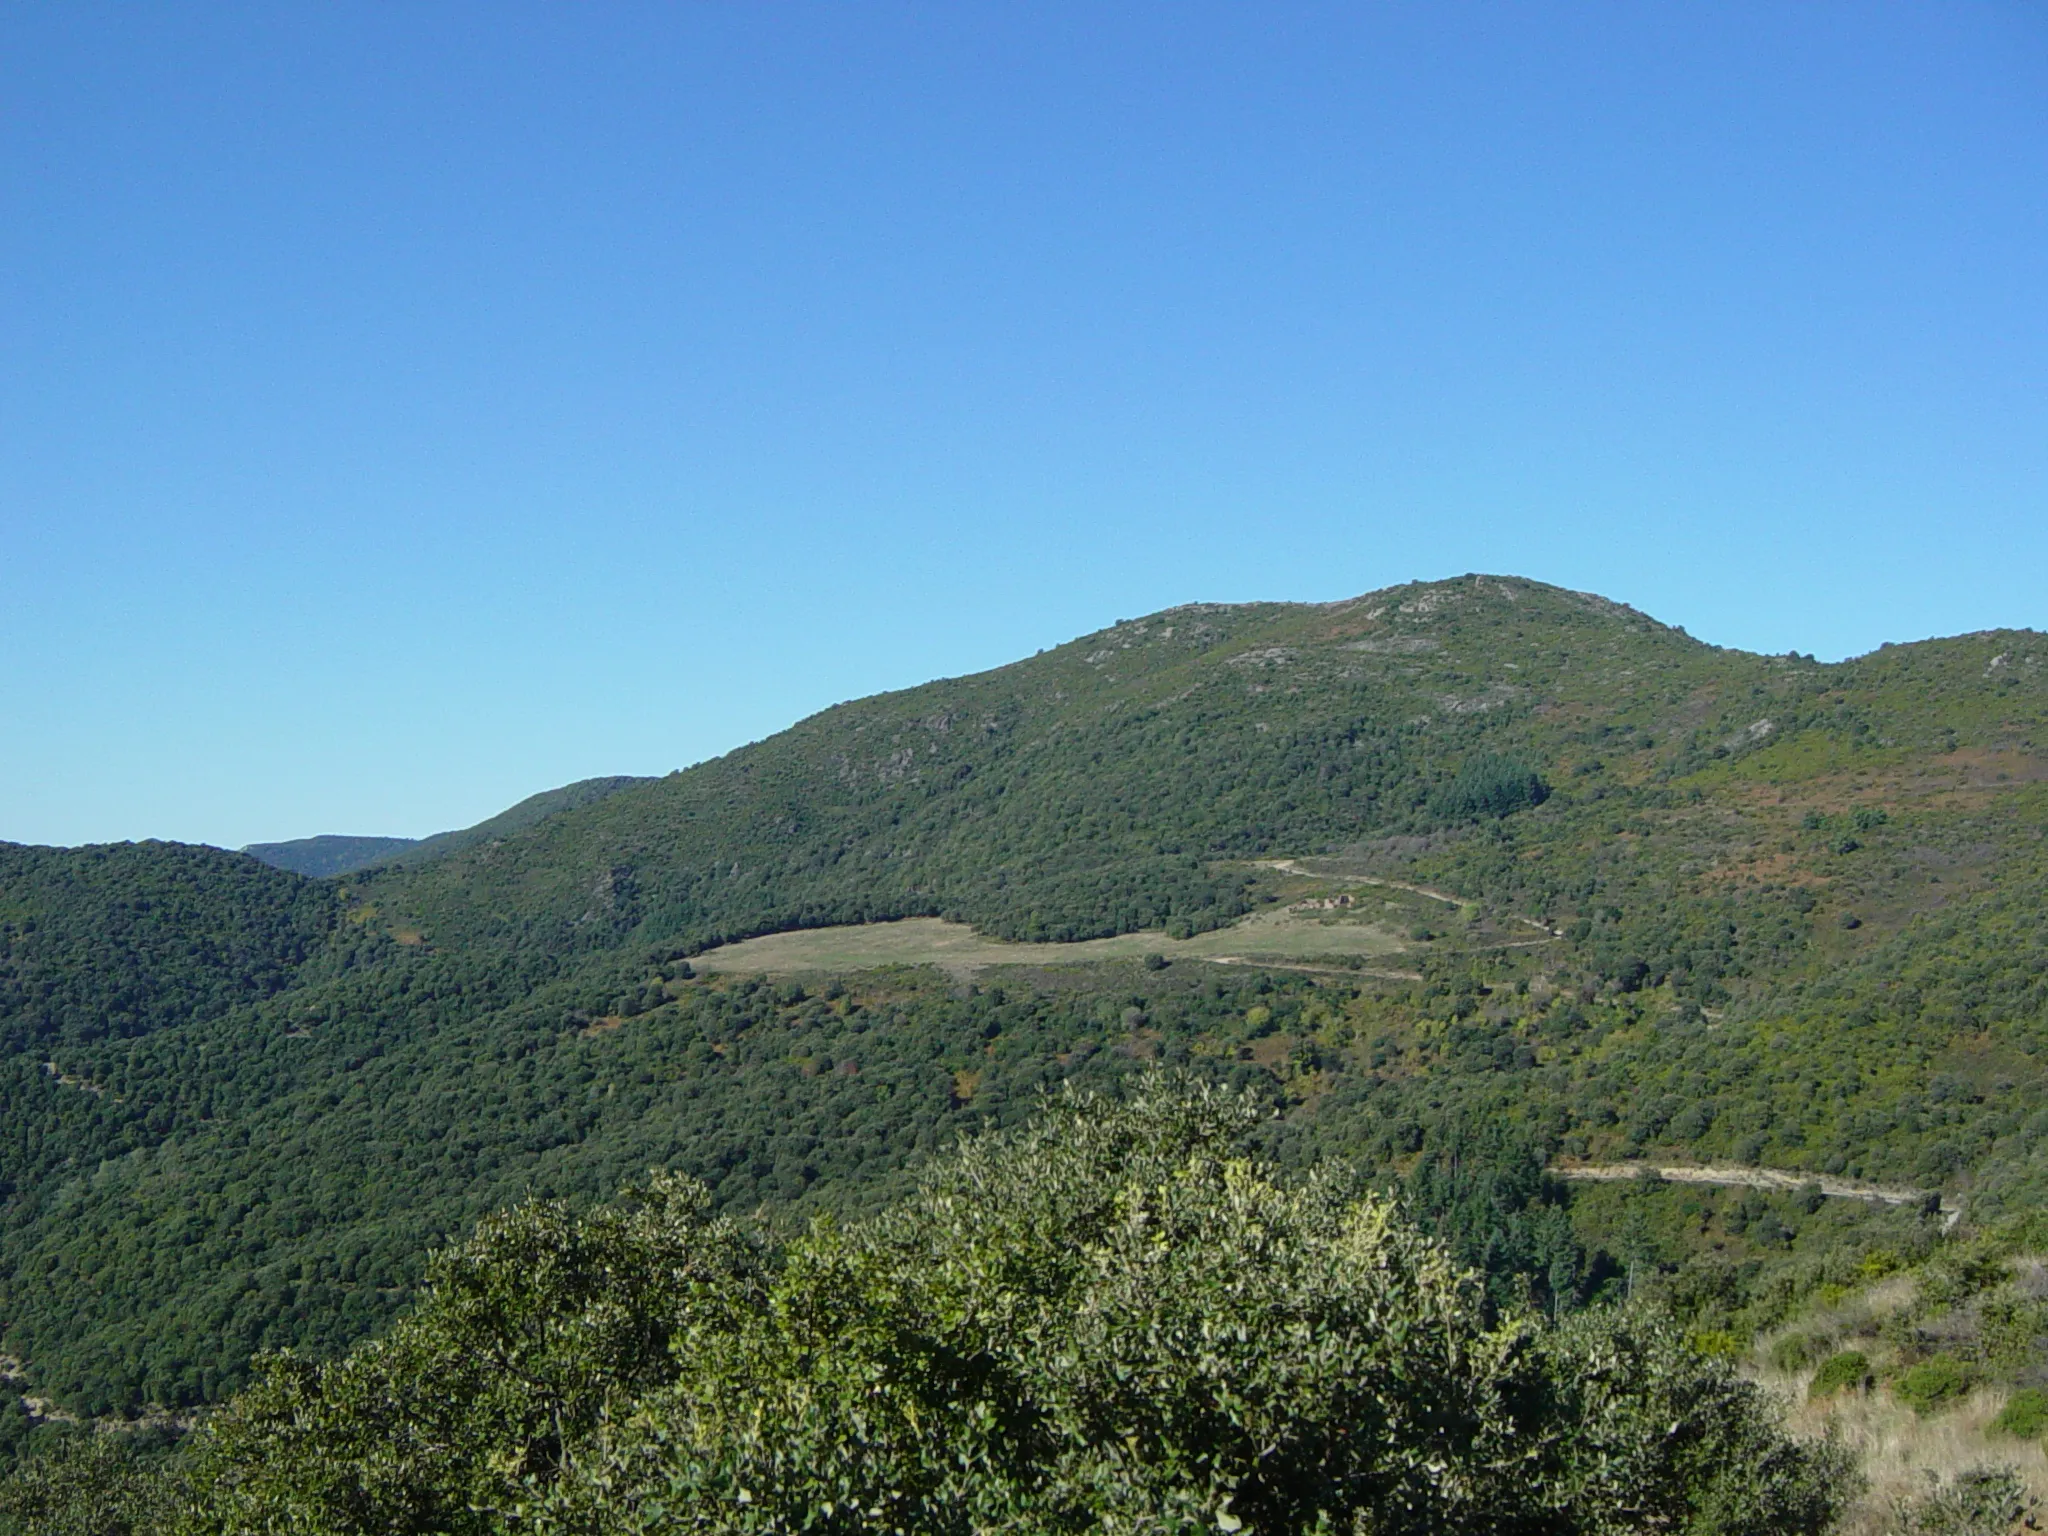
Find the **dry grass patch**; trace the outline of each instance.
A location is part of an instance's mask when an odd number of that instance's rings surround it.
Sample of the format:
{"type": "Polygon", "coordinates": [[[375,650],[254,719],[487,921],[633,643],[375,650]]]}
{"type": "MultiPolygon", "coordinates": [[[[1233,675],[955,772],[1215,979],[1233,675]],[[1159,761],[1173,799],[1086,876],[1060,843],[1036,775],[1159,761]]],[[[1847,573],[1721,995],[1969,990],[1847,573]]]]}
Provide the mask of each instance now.
{"type": "Polygon", "coordinates": [[[1279,964],[1337,957],[1382,958],[1401,953],[1406,941],[1349,911],[1286,908],[1254,914],[1230,927],[1176,940],[1152,931],[1073,943],[1013,943],[985,937],[968,926],[933,918],[811,929],[771,935],[709,950],[691,960],[699,972],[786,975],[850,973],[894,965],[932,965],[960,979],[995,966],[1029,965],[1048,966],[1078,965],[1157,954],[1168,960],[1190,959],[1222,963],[1270,960],[1279,964]]]}
{"type": "Polygon", "coordinates": [[[2035,1496],[2048,1502],[2048,1458],[2038,1442],[2020,1442],[1989,1432],[1989,1425],[2006,1403],[2008,1392],[1980,1387],[1949,1412],[1925,1418],[1882,1389],[1797,1404],[1789,1417],[1795,1432],[1815,1436],[1830,1432],[1857,1457],[1870,1486],[1842,1523],[1840,1536],[1882,1536],[1890,1530],[1890,1513],[1897,1500],[1925,1493],[1932,1473],[1946,1480],[1969,1468],[2008,1465],[2017,1471],[2035,1496]]]}

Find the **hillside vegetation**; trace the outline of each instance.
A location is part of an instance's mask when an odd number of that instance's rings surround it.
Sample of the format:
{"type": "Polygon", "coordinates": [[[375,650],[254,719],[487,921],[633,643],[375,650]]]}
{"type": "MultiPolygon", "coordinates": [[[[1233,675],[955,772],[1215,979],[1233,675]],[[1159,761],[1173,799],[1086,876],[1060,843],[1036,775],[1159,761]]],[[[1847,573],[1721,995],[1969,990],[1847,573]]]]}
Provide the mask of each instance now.
{"type": "Polygon", "coordinates": [[[273,867],[316,878],[347,874],[382,865],[415,865],[530,828],[546,817],[592,803],[644,779],[628,776],[610,776],[580,781],[531,796],[495,816],[473,826],[420,839],[374,836],[323,835],[281,842],[248,845],[241,851],[273,867]]]}
{"type": "Polygon", "coordinates": [[[1270,1536],[1337,1530],[1568,1535],[1676,1529],[1768,1536],[1823,1532],[1855,1487],[1840,1451],[1789,1437],[1763,1394],[1650,1315],[1605,1313],[1550,1327],[1530,1315],[1496,1316],[1446,1254],[1342,1168],[1291,1179],[1245,1155],[1256,1103],[1153,1079],[1118,1106],[1070,1098],[1020,1134],[977,1141],[938,1161],[903,1201],[862,1222],[819,1225],[779,1246],[734,1220],[709,1218],[703,1189],[665,1177],[588,1216],[531,1203],[487,1222],[467,1244],[437,1258],[421,1308],[389,1335],[322,1369],[285,1356],[157,1477],[129,1483],[108,1524],[192,1532],[467,1533],[729,1532],[1244,1531],[1270,1536]]]}
{"type": "Polygon", "coordinates": [[[446,944],[503,943],[560,953],[641,941],[696,946],[782,929],[920,915],[952,918],[1006,939],[1076,940],[1147,928],[1187,932],[1222,925],[1249,910],[1250,877],[1218,862],[1308,852],[1468,822],[1481,812],[1460,772],[1469,759],[1551,761],[1571,740],[1583,714],[1613,721],[1618,706],[1669,728],[1673,716],[1688,724],[1663,757],[1709,752],[1716,731],[1740,735],[1766,707],[1803,698],[1809,669],[1715,651],[1622,607],[1529,584],[1482,581],[1323,608],[1277,605],[1185,608],[1113,628],[1010,667],[833,708],[767,741],[549,823],[530,839],[450,860],[397,886],[371,881],[364,892],[446,944]]]}
{"type": "Polygon", "coordinates": [[[325,834],[282,842],[249,844],[240,851],[272,867],[316,879],[350,873],[384,862],[418,844],[414,838],[325,834]]]}
{"type": "MultiPolygon", "coordinates": [[[[1663,1295],[1693,1326],[1747,1341],[1870,1263],[1930,1263],[1945,1241],[1929,1215],[1754,1192],[1560,1186],[1542,1171],[1552,1160],[1709,1159],[1919,1186],[1966,1213],[1953,1242],[2006,1220],[2045,1192],[2048,872],[2048,636],[2006,631],[1893,647],[1841,665],[1720,650],[1605,599],[1476,576],[1326,605],[1194,606],[1128,622],[997,671],[843,705],[726,757],[498,830],[433,859],[312,882],[207,849],[6,850],[0,1348],[21,1360],[23,1393],[102,1417],[215,1402],[246,1383],[258,1352],[287,1345],[331,1357],[408,1307],[429,1250],[532,1193],[586,1206],[653,1166],[701,1179],[715,1209],[779,1222],[903,1199],[923,1161],[967,1129],[1021,1125],[1043,1089],[1071,1079],[1106,1089],[1157,1061],[1254,1093],[1275,1113],[1256,1136],[1283,1167],[1339,1157],[1402,1197],[1510,1302],[1560,1315],[1629,1293],[1663,1295]],[[991,938],[1038,943],[1155,934],[1090,965],[991,964],[967,980],[919,966],[778,978],[695,972],[692,957],[756,935],[916,917],[970,924],[991,938]],[[1177,945],[1244,919],[1345,898],[1400,947],[1336,944],[1268,966],[1219,966],[1177,945]]],[[[15,1412],[0,1441],[30,1445],[62,1432],[15,1412]]]]}

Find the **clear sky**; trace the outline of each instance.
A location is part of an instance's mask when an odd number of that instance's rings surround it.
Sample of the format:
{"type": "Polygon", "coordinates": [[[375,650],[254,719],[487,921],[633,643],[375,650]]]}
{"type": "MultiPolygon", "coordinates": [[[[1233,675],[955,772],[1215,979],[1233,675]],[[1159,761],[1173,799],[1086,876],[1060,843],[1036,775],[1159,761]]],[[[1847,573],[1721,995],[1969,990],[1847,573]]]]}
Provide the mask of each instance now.
{"type": "Polygon", "coordinates": [[[1498,5],[1088,4],[65,4],[0,8],[0,838],[63,843],[158,836],[228,844],[330,832],[420,834],[472,822],[537,789],[602,772],[660,773],[733,747],[837,700],[1002,663],[1124,617],[1189,600],[1334,599],[1410,578],[1506,571],[1606,593],[1721,644],[1837,657],[1928,634],[2048,622],[2048,10],[2037,4],[1498,5]]]}

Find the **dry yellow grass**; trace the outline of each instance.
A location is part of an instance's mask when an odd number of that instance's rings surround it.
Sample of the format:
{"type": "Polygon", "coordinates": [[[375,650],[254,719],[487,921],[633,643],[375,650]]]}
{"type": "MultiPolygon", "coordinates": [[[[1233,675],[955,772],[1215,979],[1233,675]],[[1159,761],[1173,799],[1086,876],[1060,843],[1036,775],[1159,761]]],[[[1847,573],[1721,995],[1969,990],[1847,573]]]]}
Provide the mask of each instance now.
{"type": "Polygon", "coordinates": [[[2008,1400],[2005,1391],[1981,1388],[1948,1412],[1923,1418],[1881,1388],[1866,1393],[1848,1392],[1820,1402],[1804,1402],[1805,1376],[1788,1383],[1800,1399],[1790,1414],[1793,1429],[1803,1435],[1831,1433],[1857,1457],[1870,1485],[1841,1527],[1841,1536],[1881,1536],[1888,1528],[1888,1515],[1895,1499],[1925,1491],[1931,1473],[1946,1479],[1972,1466],[2005,1465],[2016,1468],[2037,1498],[2048,1504],[2048,1460],[2039,1444],[1989,1434],[1988,1426],[2008,1400]]]}
{"type": "Polygon", "coordinates": [[[930,918],[822,928],[776,934],[710,950],[691,961],[701,972],[794,975],[858,971],[892,965],[933,965],[959,978],[999,965],[1065,966],[1158,953],[1169,960],[1193,959],[1222,964],[1267,962],[1301,966],[1326,957],[1389,958],[1405,950],[1407,943],[1382,927],[1349,912],[1335,913],[1305,904],[1255,914],[1229,927],[1177,941],[1154,931],[1074,943],[1011,943],[985,937],[968,926],[930,918]]]}
{"type": "MultiPolygon", "coordinates": [[[[2048,1508],[2048,1457],[2041,1444],[1992,1434],[1988,1428],[2010,1397],[2006,1390],[1981,1386],[1948,1410],[1923,1417],[1880,1386],[1866,1392],[1846,1391],[1815,1402],[1807,1397],[1814,1369],[1785,1373],[1755,1365],[1750,1374],[1787,1400],[1790,1428],[1804,1436],[1832,1435],[1856,1456],[1869,1485],[1841,1525],[1839,1536],[1887,1536],[1894,1501],[1926,1492],[1931,1474],[1945,1480],[1975,1466],[2015,1467],[2036,1497],[2048,1508]]],[[[1863,1349],[1882,1373],[1891,1351],[1871,1337],[1872,1324],[1913,1304],[1919,1282],[1902,1273],[1887,1278],[1832,1307],[1817,1310],[1759,1340],[1754,1358],[1767,1361],[1772,1345],[1789,1333],[1831,1339],[1831,1349],[1863,1349]]]]}

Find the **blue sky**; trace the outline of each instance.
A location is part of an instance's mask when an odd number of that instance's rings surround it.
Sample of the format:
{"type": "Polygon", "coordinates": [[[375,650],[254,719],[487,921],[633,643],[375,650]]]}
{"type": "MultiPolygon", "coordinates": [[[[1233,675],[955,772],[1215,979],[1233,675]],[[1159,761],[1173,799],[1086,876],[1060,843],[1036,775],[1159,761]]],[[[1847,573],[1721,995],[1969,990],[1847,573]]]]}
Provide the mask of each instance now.
{"type": "Polygon", "coordinates": [[[1415,577],[1510,571],[1619,597],[1720,644],[1839,657],[1891,640],[2048,620],[2048,17],[2038,5],[1059,5],[90,5],[0,10],[0,838],[61,843],[161,836],[231,845],[328,831],[421,834],[474,821],[539,788],[602,772],[664,772],[766,734],[829,702],[1001,663],[1121,618],[1187,600],[1332,599],[1415,577]]]}

